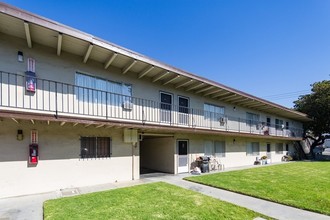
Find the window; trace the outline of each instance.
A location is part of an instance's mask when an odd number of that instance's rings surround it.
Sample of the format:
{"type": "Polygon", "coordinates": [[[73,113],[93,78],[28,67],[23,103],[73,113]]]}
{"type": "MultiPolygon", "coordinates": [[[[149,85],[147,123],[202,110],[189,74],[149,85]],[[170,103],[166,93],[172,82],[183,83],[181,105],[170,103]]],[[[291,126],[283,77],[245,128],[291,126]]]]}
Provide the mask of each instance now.
{"type": "Polygon", "coordinates": [[[275,128],[279,130],[279,129],[283,129],[284,127],[283,120],[277,119],[275,119],[275,128]]]}
{"type": "Polygon", "coordinates": [[[204,144],[204,155],[207,156],[221,157],[225,157],[226,148],[225,147],[225,141],[205,141],[204,144]]]}
{"type": "Polygon", "coordinates": [[[184,97],[179,96],[178,98],[179,106],[179,111],[180,113],[184,113],[188,114],[189,112],[189,99],[184,97]]]}
{"type": "Polygon", "coordinates": [[[224,107],[217,106],[210,104],[206,104],[205,102],[204,107],[204,117],[205,119],[209,119],[213,121],[219,121],[222,116],[223,119],[224,115],[225,109],[224,107]]]}
{"type": "Polygon", "coordinates": [[[107,80],[79,73],[76,73],[75,78],[75,85],[78,86],[75,90],[76,97],[80,101],[99,103],[103,103],[103,104],[107,103],[120,106],[126,101],[131,101],[132,91],[132,86],[129,84],[120,83],[107,80]],[[108,100],[105,98],[108,97],[108,100]],[[105,94],[108,92],[109,94],[105,94]]]}
{"type": "Polygon", "coordinates": [[[267,143],[267,153],[270,153],[271,151],[271,144],[269,143],[267,143]]]}
{"type": "Polygon", "coordinates": [[[189,115],[188,117],[189,111],[189,99],[184,97],[178,96],[179,112],[179,123],[182,124],[188,124],[189,120],[189,115]]]}
{"type": "Polygon", "coordinates": [[[254,125],[258,126],[259,122],[259,115],[257,114],[247,112],[246,114],[247,124],[247,125],[251,126],[254,125]]]}
{"type": "Polygon", "coordinates": [[[110,157],[111,155],[111,138],[109,137],[81,137],[80,141],[81,141],[80,153],[80,157],[83,158],[99,158],[110,157]]]}
{"type": "Polygon", "coordinates": [[[286,151],[289,151],[289,144],[286,144],[286,151]]]}
{"type": "Polygon", "coordinates": [[[172,102],[172,94],[167,93],[163,92],[160,92],[160,101],[161,99],[160,108],[160,118],[161,122],[171,122],[172,116],[171,118],[172,102]]]}
{"type": "Polygon", "coordinates": [[[225,145],[225,141],[215,141],[214,146],[215,144],[214,148],[215,146],[215,157],[225,157],[226,150],[225,145]]]}
{"type": "Polygon", "coordinates": [[[275,153],[278,154],[283,154],[283,143],[276,143],[275,148],[275,153]]]}
{"type": "Polygon", "coordinates": [[[259,143],[257,142],[251,142],[247,144],[246,153],[249,156],[259,155],[259,143]]]}

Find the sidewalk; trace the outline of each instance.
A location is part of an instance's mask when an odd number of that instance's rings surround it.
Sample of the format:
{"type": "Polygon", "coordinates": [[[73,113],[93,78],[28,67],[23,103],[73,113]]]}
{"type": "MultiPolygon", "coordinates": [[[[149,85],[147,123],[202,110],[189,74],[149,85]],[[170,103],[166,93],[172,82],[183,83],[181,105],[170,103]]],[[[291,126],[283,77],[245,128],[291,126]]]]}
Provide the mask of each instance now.
{"type": "MultiPolygon", "coordinates": [[[[277,219],[294,220],[298,219],[301,220],[307,219],[320,220],[330,220],[330,216],[323,215],[294,208],[263,200],[235,193],[202,185],[183,180],[181,179],[191,174],[182,174],[176,175],[158,173],[142,175],[140,180],[119,183],[115,183],[92,186],[70,189],[62,190],[41,194],[0,199],[0,220],[32,220],[43,220],[43,213],[42,206],[44,201],[57,198],[106,190],[154,182],[162,181],[182,187],[191,190],[196,191],[209,196],[241,206],[255,211],[277,219]]],[[[242,167],[234,169],[244,169],[247,167],[242,167]]]]}

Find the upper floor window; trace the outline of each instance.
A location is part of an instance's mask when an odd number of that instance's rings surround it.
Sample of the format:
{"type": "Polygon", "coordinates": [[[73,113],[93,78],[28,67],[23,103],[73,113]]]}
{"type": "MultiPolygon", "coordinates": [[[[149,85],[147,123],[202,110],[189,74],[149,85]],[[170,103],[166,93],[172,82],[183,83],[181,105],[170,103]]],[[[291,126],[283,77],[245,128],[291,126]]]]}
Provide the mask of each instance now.
{"type": "Polygon", "coordinates": [[[247,112],[246,115],[247,125],[251,125],[249,126],[256,125],[256,127],[259,123],[260,118],[259,114],[251,113],[247,112]]]}
{"type": "Polygon", "coordinates": [[[110,81],[108,80],[79,73],[75,73],[75,85],[78,86],[75,90],[76,96],[78,100],[82,101],[100,103],[106,103],[118,105],[122,105],[124,101],[129,101],[132,94],[132,86],[129,84],[122,83],[110,81]]]}
{"type": "Polygon", "coordinates": [[[209,119],[215,121],[220,121],[218,120],[222,117],[224,117],[225,108],[223,107],[218,106],[210,104],[205,103],[204,106],[204,117],[205,119],[209,119]]]}
{"type": "Polygon", "coordinates": [[[275,119],[275,128],[278,129],[284,129],[284,125],[283,120],[277,119],[275,119]]]}

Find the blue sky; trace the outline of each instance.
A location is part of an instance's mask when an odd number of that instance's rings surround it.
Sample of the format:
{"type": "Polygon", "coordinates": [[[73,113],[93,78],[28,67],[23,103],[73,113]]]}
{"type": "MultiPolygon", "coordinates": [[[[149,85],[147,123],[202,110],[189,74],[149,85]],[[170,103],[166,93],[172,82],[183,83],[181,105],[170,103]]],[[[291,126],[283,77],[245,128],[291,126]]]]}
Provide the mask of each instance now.
{"type": "Polygon", "coordinates": [[[299,95],[308,93],[313,82],[330,79],[330,0],[213,0],[151,0],[75,1],[5,0],[4,2],[78,29],[184,70],[213,80],[259,97],[264,98],[290,108],[299,95]]]}

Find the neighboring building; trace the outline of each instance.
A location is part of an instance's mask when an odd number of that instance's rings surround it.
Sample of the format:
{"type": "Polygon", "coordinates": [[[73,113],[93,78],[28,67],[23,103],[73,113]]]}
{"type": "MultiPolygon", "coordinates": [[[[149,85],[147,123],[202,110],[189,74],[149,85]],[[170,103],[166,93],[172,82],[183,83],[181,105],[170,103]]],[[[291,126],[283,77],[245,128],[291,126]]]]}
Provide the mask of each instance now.
{"type": "Polygon", "coordinates": [[[302,122],[309,120],[305,114],[295,111],[159,62],[137,53],[61,24],[2,3],[0,3],[0,181],[0,197],[49,191],[56,189],[139,179],[141,172],[153,170],[175,174],[183,172],[189,172],[197,157],[205,155],[217,157],[225,167],[252,165],[258,156],[268,155],[273,162],[279,162],[289,149],[293,148],[294,142],[302,139],[302,122]]]}

